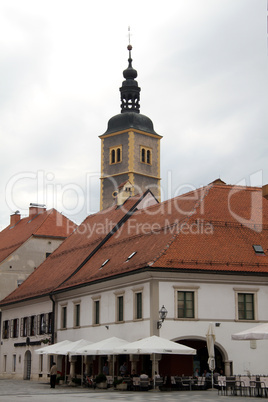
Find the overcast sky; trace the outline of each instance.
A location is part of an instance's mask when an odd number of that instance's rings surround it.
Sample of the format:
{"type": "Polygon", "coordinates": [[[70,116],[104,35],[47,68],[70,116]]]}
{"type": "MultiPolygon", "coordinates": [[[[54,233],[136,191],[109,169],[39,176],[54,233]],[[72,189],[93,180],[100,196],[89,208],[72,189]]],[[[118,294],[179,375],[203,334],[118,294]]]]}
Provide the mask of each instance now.
{"type": "Polygon", "coordinates": [[[161,150],[162,200],[194,187],[205,185],[219,177],[229,184],[242,183],[260,185],[268,183],[268,100],[267,0],[138,0],[134,1],[46,0],[1,0],[0,7],[0,169],[0,230],[9,224],[9,215],[18,209],[26,217],[30,202],[45,203],[48,209],[54,207],[79,224],[88,214],[99,210],[100,142],[99,136],[105,132],[109,118],[120,112],[120,87],[123,79],[122,72],[127,66],[128,25],[131,29],[133,67],[138,71],[138,82],[141,89],[141,113],[151,118],[156,132],[162,136],[161,150]]]}

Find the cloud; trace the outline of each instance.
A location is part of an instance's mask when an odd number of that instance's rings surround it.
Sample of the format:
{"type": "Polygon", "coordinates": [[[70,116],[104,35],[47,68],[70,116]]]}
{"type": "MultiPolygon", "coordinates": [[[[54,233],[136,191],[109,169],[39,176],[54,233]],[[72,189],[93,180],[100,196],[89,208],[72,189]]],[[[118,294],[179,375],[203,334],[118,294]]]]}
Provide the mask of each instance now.
{"type": "MultiPolygon", "coordinates": [[[[24,172],[43,173],[45,177],[53,177],[47,184],[49,189],[46,201],[49,207],[56,207],[80,222],[88,213],[98,209],[100,157],[100,141],[98,136],[105,132],[109,118],[120,112],[119,88],[123,79],[122,72],[127,66],[128,25],[131,25],[131,34],[133,65],[138,70],[138,81],[141,88],[141,112],[152,119],[156,131],[163,136],[161,163],[163,198],[171,193],[167,190],[169,171],[172,175],[172,193],[185,182],[197,186],[204,185],[219,177],[229,183],[235,183],[258,170],[262,170],[264,184],[268,182],[267,157],[267,129],[268,125],[267,106],[267,5],[265,0],[197,0],[137,1],[134,5],[121,0],[113,2],[103,0],[94,4],[85,0],[69,1],[58,0],[42,3],[30,0],[2,0],[0,7],[0,72],[2,79],[0,85],[0,125],[1,147],[0,164],[1,172],[0,227],[7,226],[12,209],[5,199],[6,188],[11,178],[24,172]],[[64,200],[60,200],[61,190],[71,185],[83,190],[79,196],[72,190],[66,191],[64,200]],[[72,212],[83,197],[83,206],[75,216],[72,212]],[[89,191],[87,180],[89,174],[92,179],[89,191]]],[[[29,203],[42,198],[34,181],[19,182],[14,191],[14,197],[21,210],[27,213],[29,203]]]]}

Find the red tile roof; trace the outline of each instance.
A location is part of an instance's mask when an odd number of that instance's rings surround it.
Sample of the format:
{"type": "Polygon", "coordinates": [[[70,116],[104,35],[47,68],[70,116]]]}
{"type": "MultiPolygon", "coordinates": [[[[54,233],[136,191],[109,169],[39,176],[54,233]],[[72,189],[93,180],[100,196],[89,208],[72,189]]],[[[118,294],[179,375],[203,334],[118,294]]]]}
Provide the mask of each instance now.
{"type": "Polygon", "coordinates": [[[33,216],[24,218],[18,221],[16,225],[12,226],[10,225],[2,231],[0,233],[0,262],[4,261],[5,259],[19,247],[32,236],[41,237],[59,238],[64,239],[75,229],[76,225],[67,218],[54,209],[46,211],[46,210],[33,216]]]}
{"type": "Polygon", "coordinates": [[[260,188],[246,187],[235,187],[222,184],[212,183],[211,185],[135,212],[112,236],[106,237],[113,225],[124,217],[124,213],[137,201],[129,199],[124,210],[115,206],[88,217],[68,239],[14,292],[0,304],[8,303],[52,292],[56,292],[77,286],[82,286],[97,280],[102,280],[142,269],[159,270],[189,270],[223,272],[259,273],[268,274],[268,200],[264,199],[260,188]],[[261,245],[266,255],[257,255],[253,248],[254,244],[261,245]],[[127,261],[128,257],[135,252],[134,256],[127,261]],[[102,268],[102,263],[109,260],[102,268]]]}
{"type": "Polygon", "coordinates": [[[69,277],[73,274],[76,270],[98,246],[125,215],[132,209],[134,209],[138,201],[137,197],[133,197],[124,203],[122,207],[113,206],[97,213],[89,216],[82,223],[38,268],[13,292],[4,299],[7,302],[20,300],[25,298],[29,298],[49,293],[59,286],[69,277]]]}

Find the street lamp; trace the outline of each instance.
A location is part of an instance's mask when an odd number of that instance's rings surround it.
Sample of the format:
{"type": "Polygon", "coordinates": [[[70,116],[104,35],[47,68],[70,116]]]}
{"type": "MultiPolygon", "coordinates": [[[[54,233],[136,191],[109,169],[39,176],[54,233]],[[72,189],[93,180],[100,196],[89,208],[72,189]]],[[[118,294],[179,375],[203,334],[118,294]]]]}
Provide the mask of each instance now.
{"type": "Polygon", "coordinates": [[[166,317],[168,312],[166,308],[165,309],[164,304],[159,311],[159,316],[160,320],[157,323],[157,329],[160,329],[162,327],[162,323],[163,323],[166,317]]]}

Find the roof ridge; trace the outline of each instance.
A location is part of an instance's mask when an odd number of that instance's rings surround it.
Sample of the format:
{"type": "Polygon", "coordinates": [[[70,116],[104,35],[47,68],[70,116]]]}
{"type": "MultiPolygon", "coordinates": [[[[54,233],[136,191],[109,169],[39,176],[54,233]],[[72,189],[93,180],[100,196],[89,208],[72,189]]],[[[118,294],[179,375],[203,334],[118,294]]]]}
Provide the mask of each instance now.
{"type": "Polygon", "coordinates": [[[253,262],[235,261],[214,260],[211,260],[185,259],[173,258],[167,261],[171,262],[175,261],[182,264],[193,264],[193,263],[197,265],[200,264],[219,265],[227,265],[227,266],[231,265],[250,266],[268,266],[268,262],[256,262],[258,263],[253,262]]]}
{"type": "Polygon", "coordinates": [[[65,283],[73,277],[78,272],[79,272],[82,267],[90,260],[92,256],[96,254],[97,252],[120,228],[133,214],[135,211],[138,204],[144,197],[147,192],[145,192],[137,201],[123,216],[103,239],[101,242],[96,245],[96,246],[90,253],[78,266],[68,277],[55,288],[52,292],[53,293],[57,291],[57,288],[60,288],[65,283]]]}

